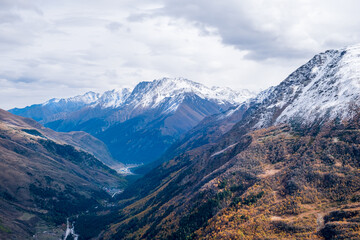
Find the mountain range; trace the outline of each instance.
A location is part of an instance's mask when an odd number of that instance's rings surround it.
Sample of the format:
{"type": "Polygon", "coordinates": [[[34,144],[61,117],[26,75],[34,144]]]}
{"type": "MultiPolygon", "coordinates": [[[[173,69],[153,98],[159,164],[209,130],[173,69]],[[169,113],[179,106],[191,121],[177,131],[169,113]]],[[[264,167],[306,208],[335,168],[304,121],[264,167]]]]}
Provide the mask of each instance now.
{"type": "Polygon", "coordinates": [[[201,84],[182,78],[164,78],[150,82],[140,82],[132,91],[126,88],[108,91],[102,94],[90,92],[83,95],[65,99],[52,99],[42,104],[33,105],[22,109],[17,108],[9,110],[13,114],[31,118],[56,131],[84,131],[91,134],[104,142],[116,160],[123,163],[148,163],[155,160],[184,133],[199,123],[204,117],[222,112],[234,107],[245,100],[256,94],[247,90],[235,91],[228,88],[213,87],[209,88],[201,84]]]}
{"type": "Polygon", "coordinates": [[[5,173],[15,171],[20,181],[12,179],[12,174],[3,174],[1,184],[1,216],[6,216],[6,222],[0,222],[0,231],[11,238],[11,229],[21,229],[21,237],[37,231],[31,231],[32,221],[41,222],[49,213],[51,223],[58,223],[71,215],[79,239],[360,239],[360,105],[360,44],[337,50],[330,50],[316,55],[279,84],[255,95],[245,90],[240,92],[218,88],[209,88],[185,79],[163,79],[140,83],[132,90],[124,89],[97,94],[92,92],[68,99],[52,99],[45,103],[11,111],[16,114],[32,118],[58,131],[82,130],[93,135],[82,132],[56,133],[27,118],[17,116],[1,111],[1,162],[5,173]],[[123,179],[94,157],[100,156],[105,155],[126,163],[152,163],[145,176],[132,183],[121,193],[110,197],[103,194],[104,184],[107,188],[123,186],[123,179]],[[86,141],[103,141],[107,146],[92,152],[92,147],[85,148],[75,135],[86,135],[86,141]],[[59,202],[64,206],[75,206],[57,216],[59,202]],[[112,154],[106,154],[107,147],[112,154]]]}
{"type": "MultiPolygon", "coordinates": [[[[101,227],[92,233],[104,239],[357,239],[360,233],[360,180],[358,172],[360,161],[360,109],[358,103],[360,95],[360,44],[338,50],[332,50],[316,55],[277,86],[269,88],[253,98],[226,112],[207,117],[170,147],[162,158],[163,164],[157,167],[129,187],[118,197],[119,211],[111,213],[111,217],[116,220],[101,227]]],[[[77,228],[86,236],[83,230],[94,226],[86,223],[87,215],[79,218],[77,228]]]]}

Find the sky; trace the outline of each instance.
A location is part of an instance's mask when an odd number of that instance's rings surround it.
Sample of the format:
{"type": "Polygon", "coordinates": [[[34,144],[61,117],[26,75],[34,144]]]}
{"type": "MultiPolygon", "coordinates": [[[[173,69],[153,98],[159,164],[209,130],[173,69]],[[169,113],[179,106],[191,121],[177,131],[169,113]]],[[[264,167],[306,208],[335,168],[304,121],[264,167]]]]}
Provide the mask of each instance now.
{"type": "Polygon", "coordinates": [[[60,1],[48,0],[0,0],[0,108],[7,109],[43,102],[49,99],[74,96],[90,91],[102,92],[116,88],[131,87],[142,81],[149,81],[165,77],[182,77],[211,86],[219,86],[240,89],[260,90],[278,84],[301,65],[305,63],[317,53],[350,45],[360,43],[360,18],[358,14],[360,7],[360,1],[354,0],[337,1],[333,0],[242,0],[166,0],[64,0],[60,1]]]}

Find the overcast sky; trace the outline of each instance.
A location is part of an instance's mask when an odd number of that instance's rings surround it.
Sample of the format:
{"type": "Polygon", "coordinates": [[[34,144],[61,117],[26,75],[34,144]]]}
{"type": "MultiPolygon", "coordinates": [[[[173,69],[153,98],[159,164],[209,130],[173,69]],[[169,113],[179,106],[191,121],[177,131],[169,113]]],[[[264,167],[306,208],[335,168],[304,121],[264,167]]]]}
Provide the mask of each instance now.
{"type": "Polygon", "coordinates": [[[329,0],[271,0],[250,0],[246,1],[234,0],[151,0],[64,0],[60,1],[44,0],[0,0],[0,108],[8,109],[42,102],[54,97],[67,97],[84,93],[90,90],[98,92],[123,87],[132,87],[141,81],[148,81],[164,77],[183,77],[212,86],[225,86],[237,89],[247,88],[252,90],[263,89],[279,83],[298,67],[317,53],[329,49],[360,43],[360,1],[354,0],[333,1],[329,0]]]}

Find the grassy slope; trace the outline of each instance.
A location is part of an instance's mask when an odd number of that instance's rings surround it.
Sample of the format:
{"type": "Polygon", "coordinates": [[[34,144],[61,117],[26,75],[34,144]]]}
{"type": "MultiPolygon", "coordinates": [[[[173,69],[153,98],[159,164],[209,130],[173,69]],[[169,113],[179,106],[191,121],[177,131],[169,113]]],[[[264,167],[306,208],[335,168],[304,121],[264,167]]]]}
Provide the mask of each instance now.
{"type": "Polygon", "coordinates": [[[280,126],[256,131],[237,138],[235,133],[230,134],[231,139],[238,143],[220,154],[214,155],[216,147],[212,145],[193,150],[169,162],[151,174],[159,173],[163,177],[148,176],[147,180],[156,184],[156,188],[149,187],[138,200],[125,199],[121,203],[132,203],[118,214],[123,217],[104,234],[104,238],[145,239],[189,239],[193,238],[216,239],[242,239],[267,238],[271,239],[324,238],[330,239],[343,238],[358,238],[359,226],[360,174],[360,148],[359,121],[356,117],[353,122],[323,126],[320,130],[296,131],[287,126],[280,126]]]}

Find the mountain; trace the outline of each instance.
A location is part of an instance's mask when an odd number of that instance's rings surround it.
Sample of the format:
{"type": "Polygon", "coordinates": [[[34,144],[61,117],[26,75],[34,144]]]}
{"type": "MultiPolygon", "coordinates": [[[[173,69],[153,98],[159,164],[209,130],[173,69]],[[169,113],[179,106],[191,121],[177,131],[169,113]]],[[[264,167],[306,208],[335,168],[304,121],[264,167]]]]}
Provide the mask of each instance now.
{"type": "MultiPolygon", "coordinates": [[[[360,164],[360,109],[358,105],[360,81],[360,45],[337,50],[331,50],[317,55],[294,72],[277,86],[264,91],[254,98],[227,112],[206,118],[197,126],[186,134],[166,153],[169,159],[130,186],[119,197],[119,211],[112,215],[112,224],[102,232],[98,231],[103,239],[358,239],[360,226],[360,180],[358,171],[360,164]]],[[[78,226],[84,229],[88,227],[85,216],[78,221],[78,226]]]]}
{"type": "Polygon", "coordinates": [[[125,89],[108,91],[101,95],[91,92],[84,95],[66,99],[53,99],[43,104],[29,106],[23,109],[13,109],[9,111],[15,114],[32,118],[57,131],[85,131],[102,140],[108,147],[113,157],[117,160],[124,163],[147,163],[155,160],[184,133],[196,125],[205,117],[214,114],[218,114],[234,106],[255,95],[248,90],[234,91],[228,88],[213,87],[209,88],[201,84],[182,78],[163,78],[163,79],[139,83],[132,91],[125,89]]]}
{"type": "Polygon", "coordinates": [[[35,237],[39,239],[61,238],[65,231],[61,224],[66,224],[66,218],[105,204],[110,201],[111,197],[104,189],[121,188],[125,187],[125,180],[118,176],[116,172],[105,165],[91,154],[78,147],[86,142],[95,145],[101,143],[99,140],[92,142],[94,138],[85,133],[57,133],[52,130],[45,128],[34,120],[17,116],[0,109],[0,166],[1,170],[0,179],[0,239],[29,239],[35,237]],[[76,143],[79,138],[81,142],[73,146],[68,143],[76,143]]]}
{"type": "Polygon", "coordinates": [[[360,44],[343,49],[337,50],[330,50],[315,56],[307,63],[298,69],[293,73],[278,86],[267,90],[248,103],[249,107],[255,107],[257,112],[260,114],[254,128],[260,128],[283,123],[290,123],[303,125],[301,126],[319,124],[336,119],[340,120],[350,118],[353,113],[352,108],[357,107],[359,97],[360,61],[359,57],[360,51],[360,44]]]}
{"type": "Polygon", "coordinates": [[[24,117],[32,118],[37,121],[43,124],[49,121],[56,120],[67,114],[80,109],[86,106],[88,106],[99,98],[100,94],[92,92],[89,92],[81,96],[77,96],[66,99],[52,99],[42,104],[38,104],[27,107],[21,109],[15,108],[8,111],[17,115],[21,115],[24,117]]]}
{"type": "Polygon", "coordinates": [[[85,132],[79,131],[74,131],[65,133],[63,132],[56,132],[50,129],[44,127],[37,122],[30,119],[22,118],[13,118],[11,115],[5,114],[2,109],[2,120],[12,124],[16,124],[16,122],[20,119],[25,123],[34,128],[41,130],[48,137],[55,141],[68,144],[79,148],[92,154],[103,162],[108,165],[121,164],[113,159],[107,147],[103,142],[96,138],[85,132]]]}
{"type": "Polygon", "coordinates": [[[183,136],[168,150],[168,154],[175,155],[185,151],[210,142],[214,142],[237,123],[238,131],[246,132],[252,130],[264,128],[283,123],[288,123],[295,127],[301,128],[314,127],[336,119],[340,121],[343,119],[351,118],[355,113],[354,109],[358,108],[360,86],[359,84],[360,74],[358,70],[360,67],[360,60],[358,56],[360,53],[360,45],[356,45],[338,50],[330,50],[316,55],[309,61],[294,72],[276,87],[272,87],[258,94],[256,97],[248,99],[237,107],[216,115],[210,116],[206,118],[183,136]]]}

